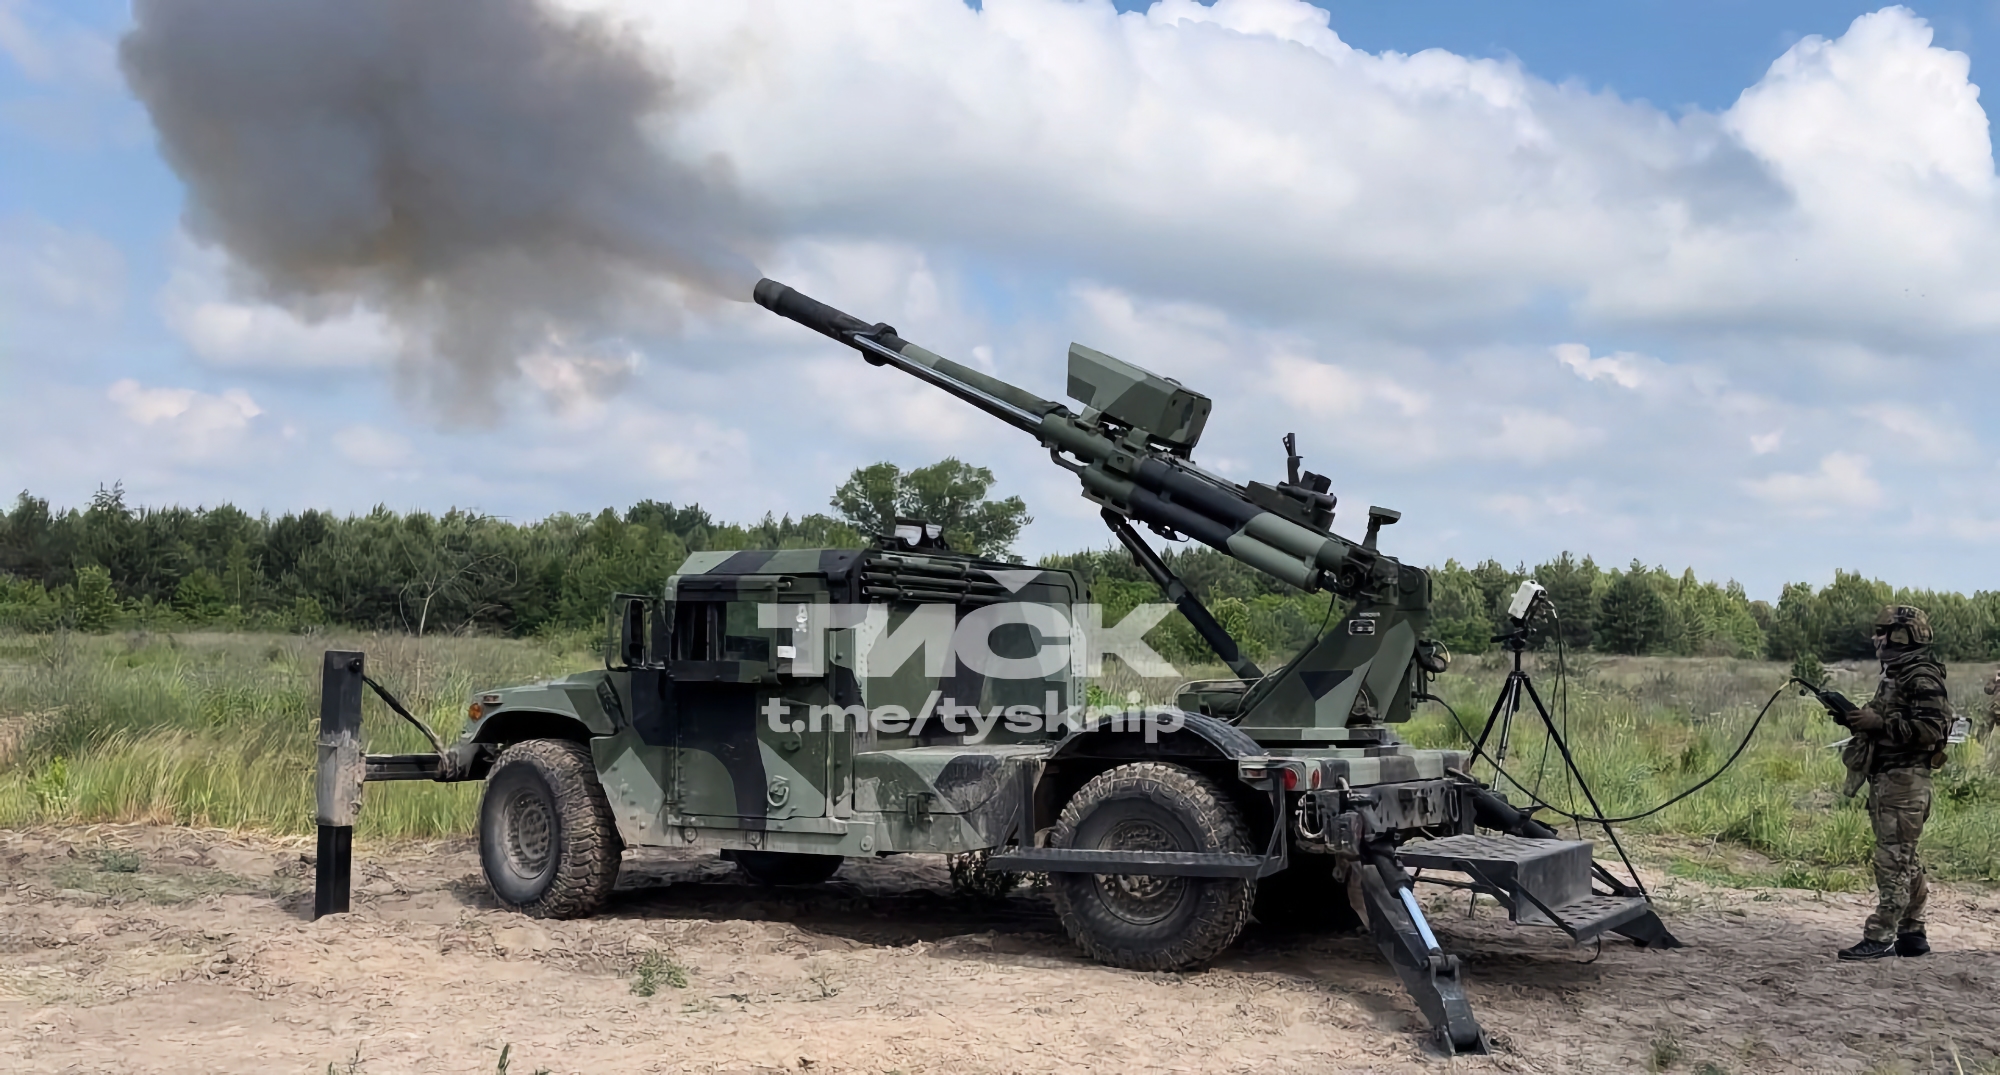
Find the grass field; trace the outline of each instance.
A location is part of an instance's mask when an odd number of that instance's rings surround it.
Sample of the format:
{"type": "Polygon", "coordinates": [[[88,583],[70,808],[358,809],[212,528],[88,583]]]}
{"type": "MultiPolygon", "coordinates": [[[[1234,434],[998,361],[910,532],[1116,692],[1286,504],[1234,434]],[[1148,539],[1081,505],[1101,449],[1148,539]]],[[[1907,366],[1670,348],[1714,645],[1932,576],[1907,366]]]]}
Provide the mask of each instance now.
{"type": "MultiPolygon", "coordinates": [[[[590,666],[597,658],[579,641],[191,633],[177,634],[0,636],[0,827],[45,822],[150,821],[296,834],[310,832],[320,653],[329,647],[368,652],[372,672],[447,738],[456,734],[470,693],[590,666]]],[[[1844,773],[1830,744],[1842,735],[1812,704],[1787,691],[1776,701],[1743,759],[1709,787],[1659,814],[1623,827],[1675,872],[1708,880],[1822,889],[1862,888],[1871,837],[1863,804],[1836,795],[1844,773]]],[[[1723,659],[1580,657],[1569,659],[1567,736],[1605,811],[1618,816],[1645,810],[1712,772],[1728,755],[1787,672],[1778,664],[1723,659]]],[[[1967,744],[1937,778],[1937,805],[1924,841],[1932,874],[1957,879],[2000,879],[2000,782],[1977,744],[1967,744]]],[[[370,787],[358,834],[366,840],[470,832],[478,787],[408,782],[370,787]]],[[[1506,768],[1556,806],[1584,812],[1586,807],[1530,712],[1517,721],[1506,768]]],[[[1473,731],[1483,725],[1506,668],[1498,654],[1462,659],[1436,686],[1473,731]]],[[[421,738],[370,698],[366,719],[371,751],[422,750],[421,738]]],[[[1419,746],[1451,746],[1464,740],[1444,708],[1428,704],[1403,733],[1419,746]]],[[[1528,664],[1558,720],[1564,719],[1553,660],[1535,655],[1528,664]]],[[[1962,706],[1987,701],[1971,689],[1990,668],[1959,666],[1950,675],[1962,706]]],[[[1835,686],[1863,696],[1872,688],[1872,668],[1834,668],[1835,686]]],[[[1109,686],[1164,698],[1172,683],[1119,682],[1109,686]]]]}
{"type": "MultiPolygon", "coordinates": [[[[313,776],[322,654],[328,648],[363,650],[371,673],[447,740],[459,734],[467,701],[476,690],[552,676],[589,665],[597,658],[573,643],[343,634],[312,636],[209,633],[0,636],[0,827],[36,822],[148,821],[298,834],[313,831],[313,776]]],[[[418,782],[370,786],[357,832],[362,838],[419,837],[471,831],[478,785],[418,782]]],[[[370,751],[427,751],[422,737],[370,696],[363,716],[370,751]]]]}

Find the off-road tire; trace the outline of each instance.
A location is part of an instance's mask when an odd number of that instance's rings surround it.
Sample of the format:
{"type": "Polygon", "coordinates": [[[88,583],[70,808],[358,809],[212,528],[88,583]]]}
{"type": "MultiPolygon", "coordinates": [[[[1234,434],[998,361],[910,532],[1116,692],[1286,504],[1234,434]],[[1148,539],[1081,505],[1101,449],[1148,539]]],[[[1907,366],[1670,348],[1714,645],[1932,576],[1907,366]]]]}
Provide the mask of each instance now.
{"type": "MultiPolygon", "coordinates": [[[[1111,876],[1065,873],[1052,876],[1051,894],[1065,931],[1091,958],[1122,968],[1157,971],[1189,968],[1214,957],[1235,941],[1251,917],[1256,881],[1224,878],[1111,876]]],[[[1088,781],[1065,805],[1047,843],[1054,848],[1154,850],[1251,853],[1251,832],[1239,809],[1206,776],[1174,765],[1146,762],[1117,766],[1088,781]]]]}
{"type": "Polygon", "coordinates": [[[755,850],[725,850],[722,854],[758,883],[773,886],[818,884],[830,879],[844,862],[844,856],[755,850]]]}
{"type": "Polygon", "coordinates": [[[480,855],[484,874],[497,900],[505,906],[538,918],[573,918],[591,915],[605,904],[617,879],[623,846],[588,748],[572,741],[538,738],[514,744],[503,752],[486,780],[480,808],[480,855]]]}
{"type": "Polygon", "coordinates": [[[1337,860],[1331,855],[1294,854],[1285,870],[1259,880],[1252,913],[1260,924],[1280,931],[1354,933],[1365,925],[1365,921],[1355,910],[1350,900],[1345,879],[1336,879],[1337,860]]]}

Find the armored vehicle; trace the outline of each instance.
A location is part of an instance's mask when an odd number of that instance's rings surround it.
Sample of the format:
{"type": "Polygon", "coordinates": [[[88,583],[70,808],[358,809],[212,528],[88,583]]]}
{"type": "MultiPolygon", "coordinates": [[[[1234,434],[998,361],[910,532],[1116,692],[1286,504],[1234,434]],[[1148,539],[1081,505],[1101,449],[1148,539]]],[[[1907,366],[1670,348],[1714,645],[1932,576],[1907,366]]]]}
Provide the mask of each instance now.
{"type": "Polygon", "coordinates": [[[913,853],[983,855],[987,872],[1046,874],[1062,927],[1088,956],[1122,967],[1165,970],[1193,967],[1230,946],[1253,916],[1294,925],[1366,926],[1449,1052],[1485,1051],[1485,1038],[1464,997],[1458,960],[1444,951],[1413,894],[1410,872],[1493,896],[1517,922],[1553,926],[1578,943],[1615,931],[1652,947],[1676,944],[1641,893],[1593,862],[1591,843],[1567,840],[1471,776],[1467,751],[1413,749],[1396,735],[1449,657],[1430,636],[1431,579],[1377,547],[1398,512],[1370,507],[1362,541],[1336,536],[1329,478],[1305,472],[1290,436],[1285,481],[1238,485],[1191,461],[1211,407],[1208,397],[1107,354],[1072,345],[1067,388],[1082,409],[1048,401],[765,279],[754,294],[762,306],[922,380],[1035,437],[1079,482],[1113,534],[1232,672],[1230,679],[1185,685],[1172,707],[1086,706],[1086,686],[1107,652],[1144,665],[1148,655],[1125,624],[1105,625],[1072,574],[952,552],[921,522],[907,520],[867,549],[695,553],[660,594],[617,596],[606,667],[564,679],[479,694],[463,738],[434,755],[367,757],[367,779],[484,779],[479,849],[498,899],[533,915],[584,916],[605,902],[624,847],[713,848],[767,884],[811,884],[831,878],[844,859],[913,853]],[[1132,524],[1169,539],[1198,541],[1305,592],[1326,591],[1341,604],[1319,636],[1276,671],[1257,668],[1132,524]]]}

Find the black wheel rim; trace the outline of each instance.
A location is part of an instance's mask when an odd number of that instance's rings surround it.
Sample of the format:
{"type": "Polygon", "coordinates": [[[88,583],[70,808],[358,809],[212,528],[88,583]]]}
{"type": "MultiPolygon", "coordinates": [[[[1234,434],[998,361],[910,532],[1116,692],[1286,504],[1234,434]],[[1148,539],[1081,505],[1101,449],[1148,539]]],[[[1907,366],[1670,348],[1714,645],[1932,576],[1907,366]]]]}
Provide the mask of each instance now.
{"type": "Polygon", "coordinates": [[[555,822],[552,809],[546,798],[530,788],[523,788],[514,792],[507,800],[503,809],[506,831],[504,844],[506,859],[511,870],[523,878],[537,878],[546,871],[553,855],[555,822]]]}
{"type": "MultiPolygon", "coordinates": [[[[1151,925],[1171,917],[1179,908],[1187,887],[1186,879],[1180,877],[1157,875],[1095,875],[1093,879],[1100,899],[1106,909],[1119,918],[1136,925],[1151,925]]],[[[1155,820],[1143,816],[1124,818],[1113,825],[1098,844],[1099,850],[1182,851],[1181,843],[1172,832],[1155,820]]]]}

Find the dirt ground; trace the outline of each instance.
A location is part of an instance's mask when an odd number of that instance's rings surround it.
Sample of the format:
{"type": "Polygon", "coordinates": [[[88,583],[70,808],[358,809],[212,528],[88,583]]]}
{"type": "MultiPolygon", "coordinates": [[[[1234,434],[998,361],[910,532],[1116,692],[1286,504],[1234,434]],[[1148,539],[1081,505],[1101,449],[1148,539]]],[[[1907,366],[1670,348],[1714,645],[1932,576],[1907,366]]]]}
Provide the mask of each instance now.
{"type": "Polygon", "coordinates": [[[1839,965],[1831,952],[1857,938],[1862,896],[1717,889],[1674,880],[1660,887],[1670,926],[1692,947],[1672,952],[1568,947],[1552,930],[1515,928],[1490,904],[1469,915],[1463,897],[1436,896],[1429,908],[1448,948],[1464,957],[1473,1006],[1495,1041],[1494,1057],[1446,1060],[1425,1053],[1416,1011],[1365,938],[1251,932],[1209,970],[1185,974],[1130,973],[1085,962],[1062,937],[1045,898],[1029,891],[996,904],[953,895],[941,861],[920,858],[848,865],[832,883],[808,889],[758,889],[713,856],[629,852],[613,908],[593,921],[537,922],[494,907],[469,842],[359,849],[353,913],[311,922],[309,845],[155,826],[0,832],[0,1070],[59,1072],[548,1072],[1536,1071],[2000,1071],[2000,893],[1950,886],[1934,894],[1932,958],[1839,965]]]}

